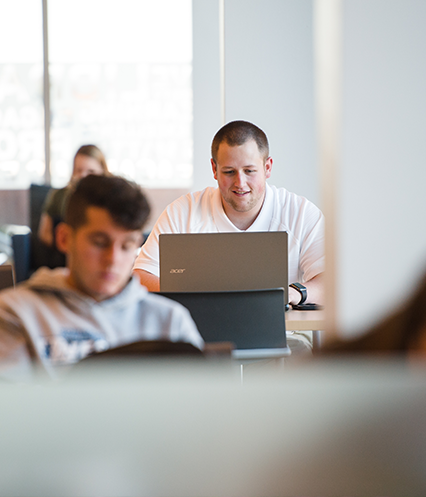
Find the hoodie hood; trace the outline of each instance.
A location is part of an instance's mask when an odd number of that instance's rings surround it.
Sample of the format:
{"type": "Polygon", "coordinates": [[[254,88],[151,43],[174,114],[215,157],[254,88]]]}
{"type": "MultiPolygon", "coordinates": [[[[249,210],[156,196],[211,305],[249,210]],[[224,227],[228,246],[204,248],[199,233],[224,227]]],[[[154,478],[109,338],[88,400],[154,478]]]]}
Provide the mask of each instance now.
{"type": "Polygon", "coordinates": [[[70,286],[68,282],[69,271],[68,268],[59,268],[51,269],[44,267],[36,271],[31,278],[21,285],[24,286],[36,292],[42,292],[46,291],[61,295],[63,299],[81,303],[85,301],[86,305],[104,307],[120,307],[144,300],[148,293],[147,289],[140,284],[139,280],[136,276],[132,275],[129,279],[128,283],[121,292],[109,298],[99,302],[80,291],[70,286]]]}

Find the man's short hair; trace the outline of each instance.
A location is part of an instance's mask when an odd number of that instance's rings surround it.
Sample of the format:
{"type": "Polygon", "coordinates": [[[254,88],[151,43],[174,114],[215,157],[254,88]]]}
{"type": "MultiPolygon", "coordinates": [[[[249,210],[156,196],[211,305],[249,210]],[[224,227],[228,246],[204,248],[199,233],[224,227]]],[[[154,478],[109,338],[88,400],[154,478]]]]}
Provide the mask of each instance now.
{"type": "Polygon", "coordinates": [[[70,195],[67,205],[65,215],[65,223],[69,225],[74,229],[79,228],[87,222],[86,212],[88,207],[97,207],[105,209],[108,211],[115,224],[127,230],[142,230],[150,214],[150,206],[140,187],[136,184],[121,177],[115,176],[109,176],[89,175],[79,181],[74,190],[70,195]]]}
{"type": "Polygon", "coordinates": [[[213,161],[216,163],[219,146],[223,142],[227,143],[230,146],[240,146],[250,140],[254,140],[257,144],[259,151],[263,156],[265,160],[269,157],[269,143],[266,135],[259,127],[249,122],[240,120],[230,122],[223,126],[216,134],[212,142],[211,151],[213,161]]]}

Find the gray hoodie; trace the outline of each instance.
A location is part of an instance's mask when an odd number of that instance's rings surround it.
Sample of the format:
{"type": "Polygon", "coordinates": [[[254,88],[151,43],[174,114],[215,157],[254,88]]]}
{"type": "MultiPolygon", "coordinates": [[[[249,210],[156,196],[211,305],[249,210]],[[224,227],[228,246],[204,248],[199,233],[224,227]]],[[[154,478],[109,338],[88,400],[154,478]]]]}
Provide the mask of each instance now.
{"type": "Polygon", "coordinates": [[[26,282],[14,288],[0,292],[0,376],[4,378],[17,379],[26,379],[34,373],[34,366],[45,371],[53,377],[58,368],[75,363],[92,353],[139,340],[167,340],[188,342],[199,348],[203,348],[203,341],[189,313],[183,306],[163,297],[149,293],[134,276],[120,293],[109,299],[99,302],[76,290],[70,288],[66,282],[68,270],[64,268],[53,269],[41,268],[26,282]]]}

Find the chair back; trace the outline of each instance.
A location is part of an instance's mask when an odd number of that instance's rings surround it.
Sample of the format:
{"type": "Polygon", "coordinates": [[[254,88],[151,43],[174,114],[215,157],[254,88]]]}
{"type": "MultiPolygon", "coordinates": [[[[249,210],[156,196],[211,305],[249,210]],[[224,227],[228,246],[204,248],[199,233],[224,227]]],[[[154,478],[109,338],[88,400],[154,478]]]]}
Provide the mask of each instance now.
{"type": "Polygon", "coordinates": [[[12,242],[13,253],[15,272],[15,278],[16,284],[26,280],[30,277],[32,265],[31,262],[31,247],[32,243],[31,238],[31,232],[23,234],[13,234],[11,238],[12,242]]]}
{"type": "Polygon", "coordinates": [[[31,184],[29,190],[29,207],[30,211],[29,213],[30,225],[31,231],[35,234],[37,234],[41,215],[42,213],[45,200],[48,194],[52,188],[48,185],[43,185],[31,184]]]}

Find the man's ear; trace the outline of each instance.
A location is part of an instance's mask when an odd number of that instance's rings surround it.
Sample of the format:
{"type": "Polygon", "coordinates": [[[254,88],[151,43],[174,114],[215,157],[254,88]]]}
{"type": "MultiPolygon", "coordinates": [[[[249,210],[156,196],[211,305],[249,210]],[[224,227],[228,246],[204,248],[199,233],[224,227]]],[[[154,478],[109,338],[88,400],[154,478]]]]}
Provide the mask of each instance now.
{"type": "Polygon", "coordinates": [[[66,254],[68,251],[72,233],[72,228],[68,225],[61,221],[56,228],[55,233],[55,238],[57,249],[66,254]]]}
{"type": "Polygon", "coordinates": [[[217,165],[215,163],[213,159],[211,159],[212,171],[213,171],[214,179],[217,180],[217,165]]]}
{"type": "Polygon", "coordinates": [[[271,157],[268,157],[265,164],[265,170],[266,178],[270,178],[272,171],[272,167],[273,161],[271,157]]]}

